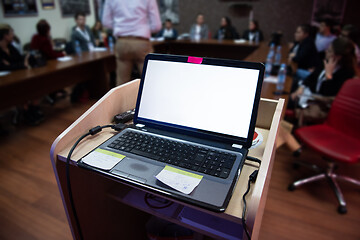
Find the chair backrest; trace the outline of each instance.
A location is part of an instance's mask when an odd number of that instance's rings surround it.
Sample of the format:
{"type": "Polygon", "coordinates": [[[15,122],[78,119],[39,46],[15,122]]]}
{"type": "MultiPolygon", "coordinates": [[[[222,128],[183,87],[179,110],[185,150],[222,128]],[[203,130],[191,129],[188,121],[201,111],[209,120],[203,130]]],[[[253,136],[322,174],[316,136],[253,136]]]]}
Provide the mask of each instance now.
{"type": "Polygon", "coordinates": [[[349,135],[359,140],[360,140],[360,79],[350,79],[345,82],[336,97],[332,104],[326,123],[331,126],[347,135],[349,135]]]}

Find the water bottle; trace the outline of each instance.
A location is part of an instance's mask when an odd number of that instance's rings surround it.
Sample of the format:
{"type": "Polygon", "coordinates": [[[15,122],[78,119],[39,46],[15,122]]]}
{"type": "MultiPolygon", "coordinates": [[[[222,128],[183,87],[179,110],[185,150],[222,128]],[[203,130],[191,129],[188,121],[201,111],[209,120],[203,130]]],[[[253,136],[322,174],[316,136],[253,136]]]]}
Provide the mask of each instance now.
{"type": "Polygon", "coordinates": [[[259,43],[259,34],[258,30],[255,34],[255,44],[258,45],[259,43]]]}
{"type": "Polygon", "coordinates": [[[276,50],[275,58],[275,62],[274,64],[278,66],[280,65],[281,61],[281,46],[278,46],[276,50]]]}
{"type": "Polygon", "coordinates": [[[272,58],[268,57],[266,61],[265,68],[265,77],[269,77],[271,75],[272,67],[273,61],[272,63],[272,58]]]}
{"type": "Polygon", "coordinates": [[[275,46],[274,43],[271,43],[269,52],[267,56],[267,60],[268,59],[270,58],[272,62],[273,60],[274,54],[274,50],[275,46]]]}
{"type": "Polygon", "coordinates": [[[276,93],[279,94],[283,94],[284,86],[286,78],[286,64],[284,63],[282,63],[280,67],[279,73],[278,75],[278,79],[276,87],[276,93]]]}
{"type": "Polygon", "coordinates": [[[82,54],[82,52],[79,41],[75,41],[75,51],[78,56],[81,56],[82,54]]]}
{"type": "Polygon", "coordinates": [[[218,41],[221,42],[224,38],[224,31],[225,30],[221,29],[219,30],[218,31],[218,41]]]}
{"type": "Polygon", "coordinates": [[[112,37],[110,36],[109,35],[108,41],[108,45],[111,52],[113,52],[114,48],[114,42],[112,37]]]}

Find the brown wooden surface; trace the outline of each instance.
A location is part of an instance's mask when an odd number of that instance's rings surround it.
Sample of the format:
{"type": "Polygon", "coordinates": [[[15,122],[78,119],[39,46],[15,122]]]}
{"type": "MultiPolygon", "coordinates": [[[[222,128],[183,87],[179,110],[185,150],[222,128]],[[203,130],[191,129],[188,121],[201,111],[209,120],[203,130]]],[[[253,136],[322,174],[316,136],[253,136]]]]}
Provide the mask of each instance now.
{"type": "Polygon", "coordinates": [[[2,101],[0,101],[0,109],[23,104],[30,100],[35,100],[54,91],[60,90],[64,88],[75,84],[81,82],[89,81],[90,88],[92,96],[98,98],[107,92],[109,88],[108,73],[115,70],[115,58],[113,53],[107,51],[103,52],[85,52],[80,56],[72,56],[72,60],[65,62],[60,62],[56,60],[48,60],[46,66],[36,68],[13,71],[7,76],[0,77],[0,94],[2,101]]]}
{"type": "MultiPolygon", "coordinates": [[[[69,101],[65,100],[52,107],[43,106],[48,119],[39,127],[20,127],[16,128],[3,124],[11,133],[0,138],[0,239],[9,240],[28,239],[63,240],[72,238],[49,158],[49,148],[56,137],[90,107],[94,101],[83,104],[70,105],[69,101]]],[[[356,240],[360,239],[360,217],[359,192],[350,185],[340,183],[346,200],[348,204],[348,213],[340,216],[336,211],[337,203],[334,195],[325,182],[301,188],[293,192],[287,192],[287,184],[311,172],[305,169],[293,170],[292,165],[293,158],[290,151],[283,147],[277,151],[259,239],[290,239],[294,240],[313,239],[339,239],[356,240]]],[[[351,176],[356,177],[360,176],[360,167],[357,165],[350,168],[344,168],[338,169],[351,176]]],[[[321,159],[306,148],[301,159],[315,159],[321,163],[321,159]]],[[[122,238],[124,233],[118,233],[118,239],[136,239],[134,238],[122,238]]]]}
{"type": "MultiPolygon", "coordinates": [[[[66,206],[69,206],[67,199],[67,191],[64,176],[61,172],[68,152],[75,139],[88,129],[95,125],[109,124],[112,118],[116,113],[121,112],[134,107],[139,80],[135,80],[130,83],[113,89],[99,101],[56,139],[51,149],[52,162],[56,167],[56,173],[59,178],[59,183],[66,202],[66,206]]],[[[259,173],[254,189],[249,197],[249,214],[254,220],[258,215],[257,210],[259,205],[264,206],[266,195],[267,190],[264,186],[268,186],[272,163],[272,154],[281,112],[283,105],[283,101],[272,101],[261,100],[260,105],[260,109],[273,109],[266,113],[262,110],[260,114],[266,114],[271,115],[267,118],[260,117],[263,129],[258,129],[262,134],[264,138],[263,144],[257,148],[249,151],[252,156],[257,157],[263,161],[259,173]]],[[[242,170],[239,180],[227,209],[224,214],[219,214],[201,209],[202,212],[214,216],[218,219],[226,219],[240,224],[242,208],[242,204],[238,201],[246,190],[246,184],[238,184],[247,182],[248,177],[255,168],[250,164],[245,164],[242,170]]],[[[73,154],[72,159],[76,161],[82,157],[107,139],[112,136],[111,132],[106,131],[82,142],[73,154]]],[[[107,195],[107,187],[96,187],[99,195],[107,195]]],[[[107,219],[106,225],[111,225],[113,216],[111,214],[98,219],[107,219]]],[[[88,191],[81,191],[83,199],[93,199],[88,191]]],[[[80,184],[84,181],[86,186],[86,178],[76,178],[79,180],[73,182],[74,185],[80,184]]],[[[91,203],[79,201],[78,208],[84,208],[91,203]]],[[[77,232],[73,221],[71,209],[68,209],[70,218],[75,232],[77,232]]],[[[178,203],[192,209],[198,209],[194,206],[180,202],[178,203]]],[[[96,231],[88,226],[83,231],[96,231]]],[[[252,228],[252,223],[248,226],[252,228]]],[[[101,228],[96,230],[101,232],[101,228]]],[[[205,231],[201,227],[200,231],[205,231]]]]}

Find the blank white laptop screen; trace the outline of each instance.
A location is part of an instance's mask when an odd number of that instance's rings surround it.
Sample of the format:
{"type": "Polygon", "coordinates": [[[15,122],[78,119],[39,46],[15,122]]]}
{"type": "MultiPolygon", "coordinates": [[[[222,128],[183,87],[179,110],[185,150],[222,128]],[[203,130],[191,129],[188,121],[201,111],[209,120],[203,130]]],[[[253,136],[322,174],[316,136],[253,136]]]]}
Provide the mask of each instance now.
{"type": "Polygon", "coordinates": [[[172,62],[153,60],[149,60],[146,71],[141,99],[138,111],[138,117],[182,126],[224,134],[247,139],[255,96],[259,74],[259,70],[242,68],[176,62],[172,62]]]}

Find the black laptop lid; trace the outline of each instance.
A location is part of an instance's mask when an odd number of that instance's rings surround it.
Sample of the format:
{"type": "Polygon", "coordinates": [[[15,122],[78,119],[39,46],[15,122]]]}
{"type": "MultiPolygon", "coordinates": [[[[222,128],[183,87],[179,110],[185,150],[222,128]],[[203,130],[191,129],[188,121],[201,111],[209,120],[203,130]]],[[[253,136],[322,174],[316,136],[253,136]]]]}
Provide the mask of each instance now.
{"type": "Polygon", "coordinates": [[[191,135],[202,138],[215,140],[233,144],[237,144],[247,147],[251,146],[255,125],[264,71],[264,64],[231,60],[156,54],[148,54],[145,60],[137,101],[134,119],[134,124],[143,124],[149,127],[191,135]]]}

